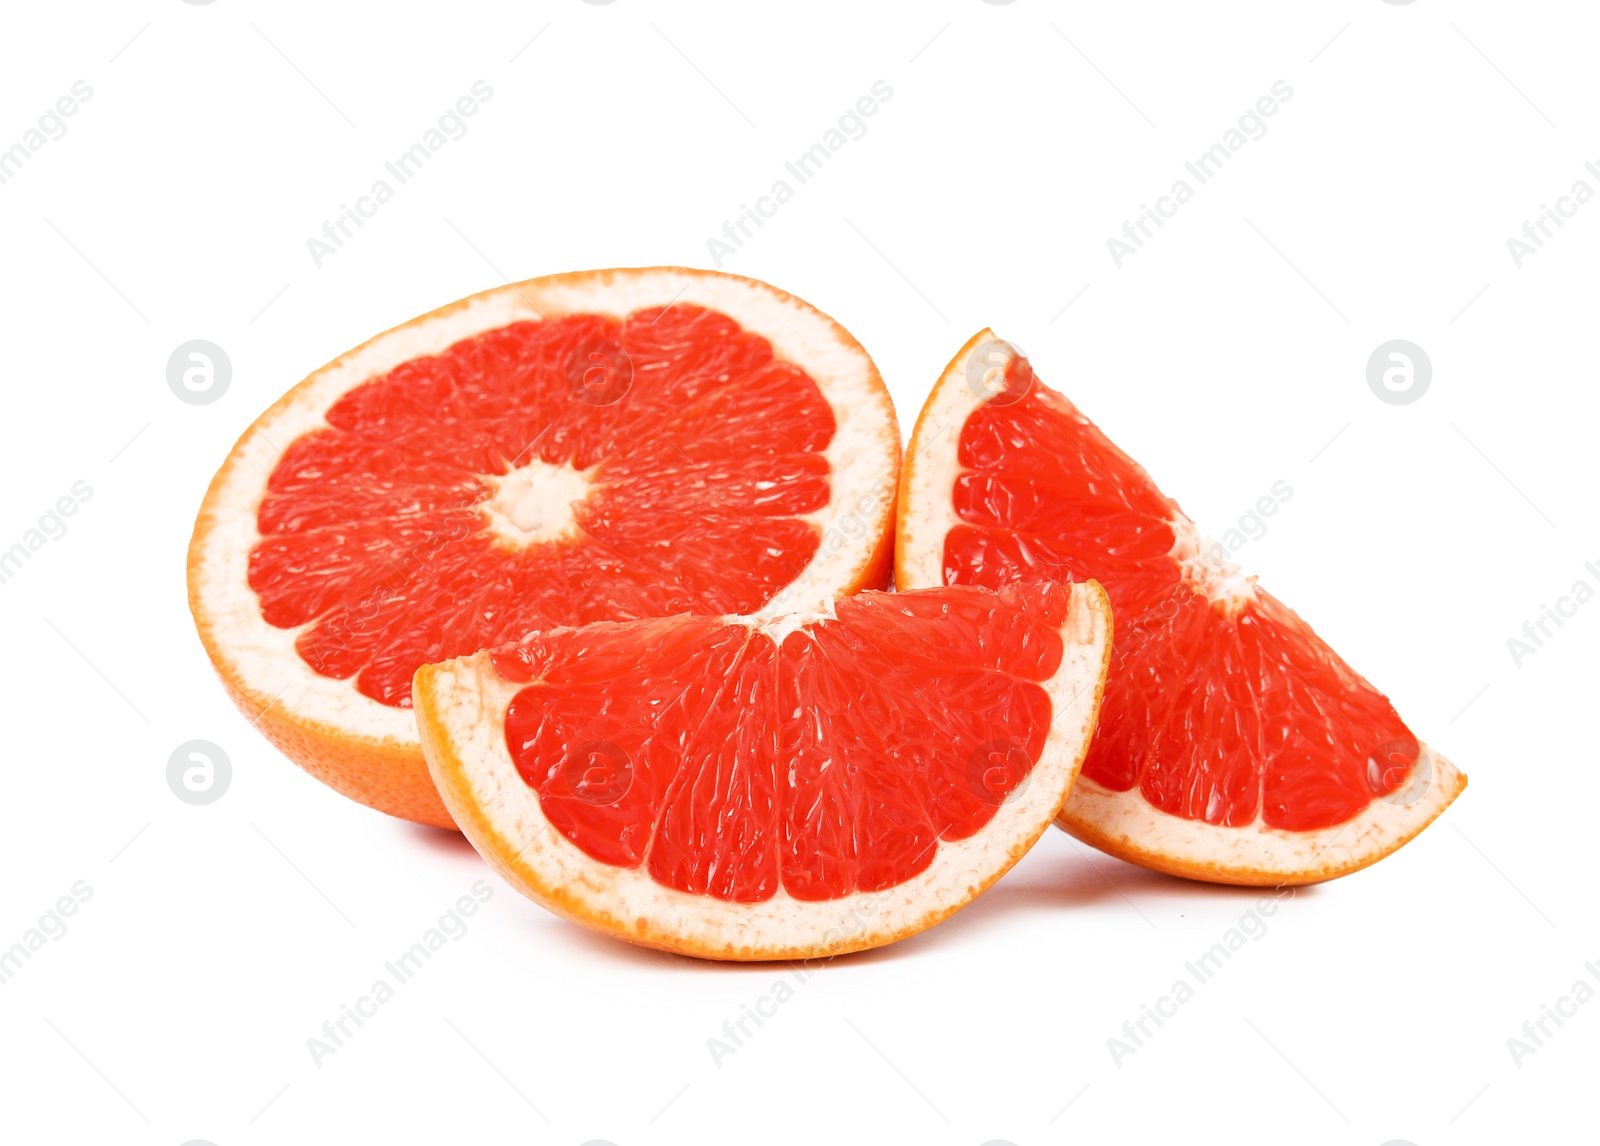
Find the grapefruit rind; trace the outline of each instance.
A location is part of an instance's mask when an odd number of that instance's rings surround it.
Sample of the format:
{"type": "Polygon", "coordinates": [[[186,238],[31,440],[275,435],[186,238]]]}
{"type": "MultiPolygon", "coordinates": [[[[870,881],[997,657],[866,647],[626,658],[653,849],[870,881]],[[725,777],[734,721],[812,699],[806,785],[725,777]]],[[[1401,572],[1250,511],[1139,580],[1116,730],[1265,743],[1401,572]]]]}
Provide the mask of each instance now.
{"type": "MultiPolygon", "coordinates": [[[[940,843],[930,866],[896,887],[823,901],[799,901],[782,890],[758,903],[736,903],[662,886],[640,868],[620,868],[593,860],[549,825],[537,794],[520,775],[505,744],[504,717],[511,699],[524,685],[504,680],[493,670],[488,652],[418,669],[413,685],[414,709],[435,784],[458,825],[488,862],[521,893],[569,920],[639,945],[710,959],[744,961],[824,958],[887,944],[926,929],[964,906],[1006,872],[1043,834],[1077,779],[1088,749],[1109,669],[1112,629],[1109,601],[1099,584],[1075,584],[1060,632],[1064,648],[1060,668],[1044,686],[1053,704],[1050,731],[1026,786],[998,809],[986,827],[967,839],[940,843]]],[[[754,628],[778,640],[786,626],[766,624],[754,628]]]]}
{"type": "MultiPolygon", "coordinates": [[[[1400,792],[1424,789],[1410,804],[1377,799],[1351,820],[1322,830],[1299,832],[1270,829],[1259,821],[1240,827],[1223,827],[1170,815],[1151,806],[1135,787],[1121,793],[1084,778],[1078,779],[1058,817],[1057,824],[1076,838],[1122,860],[1165,873],[1203,881],[1246,886],[1288,886],[1320,882],[1357,871],[1394,852],[1432,823],[1467,786],[1467,777],[1441,755],[1419,742],[1419,754],[1400,792]]],[[[942,586],[945,536],[960,520],[954,509],[953,490],[962,470],[957,453],[962,426],[987,398],[970,383],[969,363],[978,348],[996,343],[1001,367],[1015,352],[987,327],[972,337],[951,360],[926,401],[914,427],[903,464],[895,536],[895,583],[900,591],[942,586]]],[[[1193,546],[1192,527],[1184,518],[1176,523],[1174,555],[1182,559],[1193,546]]]]}
{"type": "Polygon", "coordinates": [[[897,589],[936,587],[943,584],[944,538],[960,521],[953,507],[953,487],[960,470],[957,453],[960,431],[969,417],[986,400],[969,385],[966,373],[969,358],[978,347],[999,340],[992,330],[986,328],[972,337],[949,363],[927,399],[914,425],[901,472],[895,538],[895,577],[897,589]]]}
{"type": "Polygon", "coordinates": [[[1236,829],[1179,818],[1153,808],[1135,789],[1117,793],[1085,777],[1079,779],[1057,823],[1076,838],[1118,858],[1168,874],[1210,882],[1248,886],[1289,886],[1321,882],[1361,870],[1394,852],[1425,829],[1466,787],[1468,779],[1446,759],[1422,743],[1407,786],[1426,782],[1426,791],[1411,804],[1394,804],[1380,798],[1346,823],[1313,831],[1293,832],[1268,828],[1260,822],[1236,829]]]}
{"type": "Polygon", "coordinates": [[[349,389],[416,357],[440,353],[459,340],[518,321],[580,313],[626,314],[641,308],[679,303],[719,310],[771,343],[777,355],[806,369],[833,410],[837,429],[827,449],[832,493],[828,506],[806,517],[816,524],[824,541],[813,560],[767,608],[782,613],[888,582],[900,437],[891,399],[871,358],[847,330],[808,303],[759,281],[720,272],[660,267],[577,272],[523,281],[463,298],[381,333],[312,373],[264,412],[240,437],[210,484],[196,520],[188,556],[189,605],[203,644],[231,699],[267,739],[313,776],[346,796],[395,816],[446,828],[455,827],[429,781],[412,713],[361,696],[353,679],[322,677],[307,666],[294,649],[302,627],[279,629],[268,624],[248,580],[249,553],[260,539],[256,512],[283,451],[302,434],[324,425],[327,409],[349,389]]]}

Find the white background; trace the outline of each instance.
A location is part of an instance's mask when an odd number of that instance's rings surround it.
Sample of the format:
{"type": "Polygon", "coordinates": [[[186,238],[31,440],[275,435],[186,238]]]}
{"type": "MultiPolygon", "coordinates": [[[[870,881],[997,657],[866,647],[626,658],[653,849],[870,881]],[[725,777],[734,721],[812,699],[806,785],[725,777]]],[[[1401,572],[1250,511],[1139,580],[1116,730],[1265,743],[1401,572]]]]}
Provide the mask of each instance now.
{"type": "Polygon", "coordinates": [[[0,992],[0,1136],[19,1142],[905,1142],[1485,1143],[1576,1140],[1592,1118],[1600,1002],[1587,1003],[1519,1067],[1506,1041],[1600,962],[1593,881],[1597,603],[1587,605],[1519,668],[1506,642],[1600,560],[1594,489],[1597,204],[1587,205],[1519,270],[1505,241],[1600,161],[1599,23],[1583,3],[990,4],[512,3],[401,5],[130,0],[8,6],[0,32],[0,148],[12,144],[80,78],[94,95],[0,192],[5,415],[0,420],[0,549],[80,480],[94,495],[1,591],[8,769],[0,847],[0,946],[9,946],[79,879],[93,896],[0,992]],[[587,934],[515,896],[455,837],[383,817],[334,795],[280,757],[223,698],[185,609],[184,548],[204,486],[240,430],[296,379],[382,328],[506,279],[607,265],[711,264],[707,241],[880,79],[893,98],[725,267],[794,291],[844,322],[877,358],[906,427],[952,351],[985,323],[1011,339],[1216,535],[1281,479],[1295,494],[1238,557],[1393,698],[1414,728],[1471,774],[1471,789],[1420,839],[1374,869],[1300,894],[1138,1053],[1115,1066],[1106,1042],[1255,904],[1258,894],[1161,878],[1087,852],[1055,830],[982,900],[928,934],[820,969],[737,1054],[714,1063],[706,1042],[788,972],[663,957],[587,934]],[[495,890],[471,926],[320,1068],[305,1043],[479,879],[495,890]],[[318,270],[305,243],[480,78],[495,94],[432,163],[318,270]],[[1295,93],[1253,140],[1120,270],[1105,243],[1280,79],[1295,93]],[[232,387],[213,405],[184,405],[166,387],[167,355],[194,337],[218,342],[233,361],[232,387]],[[166,788],[167,755],[194,737],[225,747],[235,778],[218,803],[191,808],[166,788]],[[1366,386],[1367,356],[1394,337],[1426,349],[1434,380],[1414,405],[1384,404],[1366,386]]]}

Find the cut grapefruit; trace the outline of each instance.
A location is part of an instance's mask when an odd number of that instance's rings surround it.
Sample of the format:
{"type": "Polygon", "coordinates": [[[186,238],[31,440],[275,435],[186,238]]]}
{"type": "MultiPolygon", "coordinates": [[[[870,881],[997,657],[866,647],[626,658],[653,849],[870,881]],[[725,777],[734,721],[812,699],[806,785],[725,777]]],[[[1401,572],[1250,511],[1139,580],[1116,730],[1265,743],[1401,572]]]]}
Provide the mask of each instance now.
{"type": "Polygon", "coordinates": [[[1321,881],[1362,868],[1399,848],[1426,827],[1464,789],[1467,778],[1413,735],[1385,696],[1352,670],[1299,616],[1239,572],[1137,465],[1066,399],[1037,380],[1026,358],[986,329],[953,359],[918,418],[902,473],[895,573],[901,590],[951,583],[997,586],[1041,577],[1097,579],[1106,586],[1117,620],[1116,649],[1095,743],[1058,822],[1073,835],[1119,858],[1169,873],[1216,882],[1270,886],[1321,881]]]}
{"type": "Polygon", "coordinates": [[[753,960],[829,956],[885,944],[920,931],[960,908],[1006,871],[1048,827],[1077,775],[1092,732],[1110,656],[1111,616],[1103,589],[1091,583],[943,588],[903,594],[864,591],[822,610],[779,617],[684,616],[553,630],[507,646],[419,670],[413,683],[417,721],[434,779],[456,821],[481,854],[524,894],[571,920],[638,944],[707,958],[753,960]]]}
{"type": "Polygon", "coordinates": [[[658,268],[576,273],[526,281],[463,299],[386,332],[315,372],[254,421],[215,476],[199,513],[189,552],[189,602],[203,643],[233,700],[270,740],[315,776],[347,795],[398,817],[452,826],[427,773],[410,707],[414,669],[556,626],[692,612],[768,615],[887,583],[899,440],[892,402],[870,357],[845,329],[801,300],[754,280],[704,271],[658,268]]]}

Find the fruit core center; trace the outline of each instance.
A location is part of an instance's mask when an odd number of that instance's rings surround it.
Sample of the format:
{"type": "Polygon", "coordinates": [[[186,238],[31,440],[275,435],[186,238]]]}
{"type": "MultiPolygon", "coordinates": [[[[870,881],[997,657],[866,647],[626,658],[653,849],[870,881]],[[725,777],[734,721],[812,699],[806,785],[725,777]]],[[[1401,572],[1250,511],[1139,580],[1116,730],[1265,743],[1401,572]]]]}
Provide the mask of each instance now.
{"type": "Polygon", "coordinates": [[[515,546],[554,541],[575,536],[578,532],[575,511],[593,489],[588,476],[567,463],[557,466],[535,459],[498,478],[489,479],[496,490],[485,506],[492,531],[502,540],[515,546]]]}
{"type": "Polygon", "coordinates": [[[1176,538],[1171,555],[1179,562],[1185,580],[1228,617],[1236,616],[1255,597],[1254,578],[1246,576],[1239,567],[1228,559],[1228,550],[1223,543],[1201,534],[1193,522],[1181,516],[1171,524],[1176,538]]]}

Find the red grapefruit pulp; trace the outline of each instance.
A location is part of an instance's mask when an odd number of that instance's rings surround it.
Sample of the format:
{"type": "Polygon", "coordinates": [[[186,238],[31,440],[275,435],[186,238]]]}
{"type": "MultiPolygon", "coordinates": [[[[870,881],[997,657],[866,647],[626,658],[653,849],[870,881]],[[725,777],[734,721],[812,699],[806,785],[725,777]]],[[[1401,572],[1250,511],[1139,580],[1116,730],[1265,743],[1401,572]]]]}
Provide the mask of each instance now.
{"type": "Polygon", "coordinates": [[[386,704],[408,707],[415,668],[518,638],[531,630],[607,618],[660,616],[688,610],[755,612],[809,564],[821,540],[806,516],[828,504],[830,466],[823,452],[837,430],[832,410],[804,369],[776,359],[768,342],[716,311],[680,305],[614,316],[585,314],[519,322],[463,340],[439,355],[414,359],[346,393],[325,412],[327,424],[290,442],[269,480],[256,520],[262,536],[251,552],[250,579],[269,625],[299,630],[295,650],[320,675],[353,679],[358,692],[386,704]]]}
{"type": "Polygon", "coordinates": [[[1067,400],[1035,379],[1027,359],[986,332],[967,344],[930,399],[911,441],[903,483],[897,578],[903,588],[939,583],[998,586],[1043,576],[1099,579],[1107,588],[1117,621],[1116,649],[1098,730],[1077,789],[1063,811],[1063,826],[1114,854],[1169,871],[1227,882],[1305,882],[1351,871],[1392,851],[1425,826],[1464,787],[1464,778],[1414,736],[1385,696],[1352,670],[1301,618],[1231,565],[1145,473],[1067,400]]]}
{"type": "Polygon", "coordinates": [[[870,358],[839,325],[803,303],[764,284],[727,275],[665,268],[556,276],[477,295],[391,330],[312,375],[254,423],[212,483],[191,544],[191,605],[208,651],[240,707],[289,755],[341,791],[391,813],[448,825],[428,777],[409,709],[414,670],[551,627],[686,612],[751,614],[818,603],[885,579],[898,453],[894,411],[870,358]]]}
{"type": "Polygon", "coordinates": [[[636,942],[719,958],[775,958],[858,949],[918,931],[962,905],[1010,867],[1055,815],[1078,770],[1093,722],[1109,648],[1109,613],[1099,586],[1039,583],[992,591],[962,586],[899,595],[869,592],[838,600],[830,611],[772,619],[691,616],[555,630],[479,656],[422,668],[414,683],[424,747],[440,791],[471,841],[522,891],[565,915],[636,942]],[[854,934],[844,934],[842,920],[867,904],[867,919],[854,934]]]}

